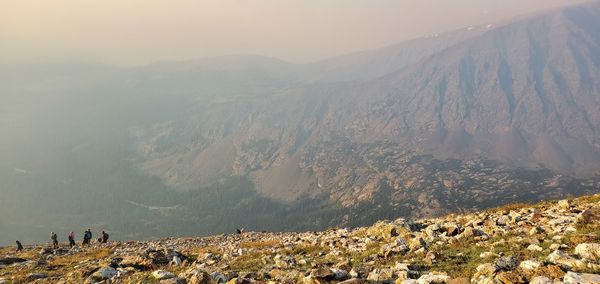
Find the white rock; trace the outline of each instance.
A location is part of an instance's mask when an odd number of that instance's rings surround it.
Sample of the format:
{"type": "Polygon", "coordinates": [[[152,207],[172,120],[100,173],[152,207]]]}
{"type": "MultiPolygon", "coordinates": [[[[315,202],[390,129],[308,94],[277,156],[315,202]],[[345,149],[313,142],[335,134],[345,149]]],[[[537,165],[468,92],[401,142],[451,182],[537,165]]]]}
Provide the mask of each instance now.
{"type": "Polygon", "coordinates": [[[531,251],[543,251],[543,248],[537,245],[533,244],[530,245],[526,248],[531,251]]]}
{"type": "Polygon", "coordinates": [[[431,274],[424,275],[420,277],[417,281],[418,284],[422,284],[439,283],[445,283],[451,278],[447,275],[443,274],[435,274],[429,273],[431,274]]]}
{"type": "Polygon", "coordinates": [[[525,260],[519,264],[520,265],[518,266],[524,270],[534,270],[540,267],[542,264],[541,262],[534,260],[525,260]]]}
{"type": "Polygon", "coordinates": [[[414,279],[406,279],[402,281],[401,284],[418,284],[418,281],[414,279]]]}
{"type": "Polygon", "coordinates": [[[570,201],[568,200],[560,200],[558,203],[559,208],[563,210],[567,210],[570,209],[571,205],[570,201]]]}
{"type": "Polygon", "coordinates": [[[497,283],[493,278],[484,276],[480,276],[472,280],[471,283],[476,284],[497,284],[497,283]]]}
{"type": "Polygon", "coordinates": [[[538,227],[534,227],[529,231],[529,235],[533,235],[531,236],[544,232],[544,230],[542,228],[538,227]]]}
{"type": "Polygon", "coordinates": [[[567,272],[567,273],[564,277],[564,283],[567,284],[590,284],[594,283],[595,284],[600,283],[600,275],[598,274],[589,274],[581,273],[567,272]]]}
{"type": "Polygon", "coordinates": [[[408,265],[410,264],[406,263],[397,262],[394,268],[395,270],[400,271],[408,271],[409,269],[408,265]]]}
{"type": "Polygon", "coordinates": [[[565,232],[570,233],[578,232],[577,231],[577,229],[573,227],[567,227],[565,230],[565,232]]]}
{"type": "Polygon", "coordinates": [[[181,258],[177,256],[173,256],[173,257],[172,261],[174,265],[179,266],[183,263],[182,262],[181,258]]]}
{"type": "Polygon", "coordinates": [[[393,277],[393,271],[390,269],[385,269],[387,268],[382,269],[376,268],[368,274],[367,279],[367,280],[374,281],[388,281],[392,279],[393,277]]]}
{"type": "Polygon", "coordinates": [[[486,258],[493,257],[497,257],[498,255],[494,253],[490,252],[483,252],[479,255],[481,259],[482,258],[486,258]]]}
{"type": "Polygon", "coordinates": [[[565,266],[569,268],[580,267],[585,267],[585,263],[568,255],[564,252],[560,250],[556,250],[548,256],[548,261],[555,264],[565,266]]]}
{"type": "Polygon", "coordinates": [[[119,272],[115,269],[111,267],[103,267],[94,273],[95,276],[105,279],[110,279],[117,275],[118,273],[119,272]]]}
{"type": "Polygon", "coordinates": [[[596,243],[583,243],[576,246],[575,250],[575,254],[579,255],[582,258],[594,261],[600,260],[600,244],[596,243]]]}
{"type": "Polygon", "coordinates": [[[348,272],[346,270],[333,268],[333,269],[330,270],[335,274],[335,278],[336,280],[340,280],[344,279],[348,276],[348,272]]]}
{"type": "Polygon", "coordinates": [[[152,273],[152,274],[154,278],[160,280],[173,278],[176,276],[172,273],[167,271],[161,270],[157,270],[152,273]]]}
{"type": "Polygon", "coordinates": [[[560,244],[552,244],[548,247],[552,250],[556,250],[560,248],[560,244]]]}
{"type": "Polygon", "coordinates": [[[491,263],[485,263],[477,266],[476,269],[477,273],[481,275],[490,276],[497,271],[497,266],[491,263]]]}

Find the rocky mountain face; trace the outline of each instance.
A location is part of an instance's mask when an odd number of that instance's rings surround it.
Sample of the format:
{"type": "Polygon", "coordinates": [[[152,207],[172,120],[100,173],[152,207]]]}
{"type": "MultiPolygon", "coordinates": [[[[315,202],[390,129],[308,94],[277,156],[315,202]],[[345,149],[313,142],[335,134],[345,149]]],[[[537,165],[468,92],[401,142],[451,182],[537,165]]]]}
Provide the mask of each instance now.
{"type": "Polygon", "coordinates": [[[392,221],[380,221],[368,227],[348,228],[333,228],[326,231],[298,233],[244,232],[198,238],[170,238],[152,241],[135,241],[99,243],[81,247],[52,249],[43,245],[28,246],[21,252],[14,253],[14,248],[0,248],[0,283],[186,283],[190,284],[211,283],[342,283],[346,284],[361,283],[565,283],[600,283],[600,195],[572,199],[546,202],[535,205],[511,205],[480,212],[425,219],[399,219],[392,221]]]}
{"type": "Polygon", "coordinates": [[[499,26],[478,27],[417,40],[383,49],[346,56],[306,66],[291,66],[281,69],[259,69],[267,74],[272,72],[286,78],[284,84],[249,95],[199,100],[181,118],[137,128],[135,134],[139,152],[145,159],[138,164],[143,171],[159,177],[171,187],[188,190],[217,183],[226,176],[248,176],[259,192],[268,198],[287,203],[323,195],[343,207],[355,207],[377,200],[386,200],[414,215],[439,214],[464,207],[471,208],[501,200],[509,202],[535,196],[542,198],[557,194],[579,194],[597,189],[600,164],[600,35],[597,28],[600,24],[600,4],[593,3],[543,14],[499,26]]]}

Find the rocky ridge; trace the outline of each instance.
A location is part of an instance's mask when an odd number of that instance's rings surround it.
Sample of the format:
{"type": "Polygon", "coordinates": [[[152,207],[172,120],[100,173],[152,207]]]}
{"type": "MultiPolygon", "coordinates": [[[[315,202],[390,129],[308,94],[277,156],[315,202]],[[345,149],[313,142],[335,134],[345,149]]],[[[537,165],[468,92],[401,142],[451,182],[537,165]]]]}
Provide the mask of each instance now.
{"type": "Polygon", "coordinates": [[[381,221],[369,227],[330,229],[326,231],[294,233],[249,232],[200,238],[172,238],[153,241],[137,241],[117,242],[81,248],[51,250],[45,246],[27,247],[25,251],[14,256],[12,248],[0,248],[0,283],[190,283],[474,283],[600,283],[600,194],[568,200],[553,201],[532,205],[512,205],[471,214],[451,215],[433,219],[381,221]]]}

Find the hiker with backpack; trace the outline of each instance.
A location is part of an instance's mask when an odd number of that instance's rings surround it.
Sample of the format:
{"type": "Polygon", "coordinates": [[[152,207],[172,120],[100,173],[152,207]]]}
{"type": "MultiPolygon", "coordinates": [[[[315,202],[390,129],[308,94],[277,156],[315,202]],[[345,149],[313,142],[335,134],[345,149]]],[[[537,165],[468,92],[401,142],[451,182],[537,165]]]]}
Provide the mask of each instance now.
{"type": "Polygon", "coordinates": [[[52,244],[53,249],[58,249],[59,247],[58,238],[56,233],[52,232],[51,233],[51,238],[52,242],[53,246],[52,244]]]}
{"type": "Polygon", "coordinates": [[[68,236],[68,237],[70,248],[74,248],[72,247],[76,246],[75,239],[75,235],[73,231],[71,231],[69,235],[68,236]]]}
{"type": "Polygon", "coordinates": [[[84,233],[82,245],[90,245],[90,243],[92,239],[92,234],[91,229],[89,229],[84,232],[84,233]]]}
{"type": "Polygon", "coordinates": [[[16,252],[18,253],[22,252],[24,248],[23,247],[22,243],[18,240],[16,240],[16,243],[17,247],[16,252]]]}
{"type": "Polygon", "coordinates": [[[103,243],[107,243],[107,242],[109,238],[109,234],[107,233],[103,230],[101,233],[101,241],[99,242],[103,243]]]}

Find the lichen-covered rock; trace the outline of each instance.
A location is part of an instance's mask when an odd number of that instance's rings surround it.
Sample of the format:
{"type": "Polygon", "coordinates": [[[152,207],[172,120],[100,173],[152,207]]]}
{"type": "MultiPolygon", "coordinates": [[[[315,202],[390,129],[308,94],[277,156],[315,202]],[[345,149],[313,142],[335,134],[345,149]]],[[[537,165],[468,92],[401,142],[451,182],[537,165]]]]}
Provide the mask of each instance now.
{"type": "Polygon", "coordinates": [[[176,277],[176,275],[170,272],[163,270],[157,270],[153,272],[152,275],[154,278],[159,280],[168,279],[176,277]]]}
{"type": "Polygon", "coordinates": [[[538,276],[533,278],[532,278],[529,283],[532,284],[550,284],[554,283],[554,281],[547,277],[543,276],[538,276]]]}
{"type": "Polygon", "coordinates": [[[600,260],[600,244],[596,243],[583,243],[576,246],[575,250],[575,254],[579,255],[582,258],[593,261],[597,261],[600,260]]]}
{"type": "Polygon", "coordinates": [[[534,270],[542,266],[542,263],[536,260],[524,260],[526,261],[522,261],[519,265],[520,268],[524,270],[534,270]]]}
{"type": "Polygon", "coordinates": [[[581,273],[567,272],[563,280],[565,284],[595,284],[600,283],[600,274],[591,274],[581,273]]]}
{"type": "Polygon", "coordinates": [[[586,266],[584,262],[580,260],[574,258],[570,256],[564,252],[560,250],[557,250],[553,252],[547,258],[549,262],[562,266],[569,268],[581,268],[586,266]]]}
{"type": "Polygon", "coordinates": [[[508,257],[501,257],[496,260],[495,264],[498,269],[507,271],[515,269],[518,265],[520,261],[515,257],[512,256],[508,257]]]}
{"type": "Polygon", "coordinates": [[[451,278],[446,274],[434,273],[430,273],[422,276],[417,280],[418,284],[440,284],[445,283],[451,278]]]}
{"type": "Polygon", "coordinates": [[[102,268],[101,268],[92,274],[92,277],[96,279],[101,280],[110,279],[114,277],[118,274],[117,270],[111,267],[104,267],[102,268]]]}

